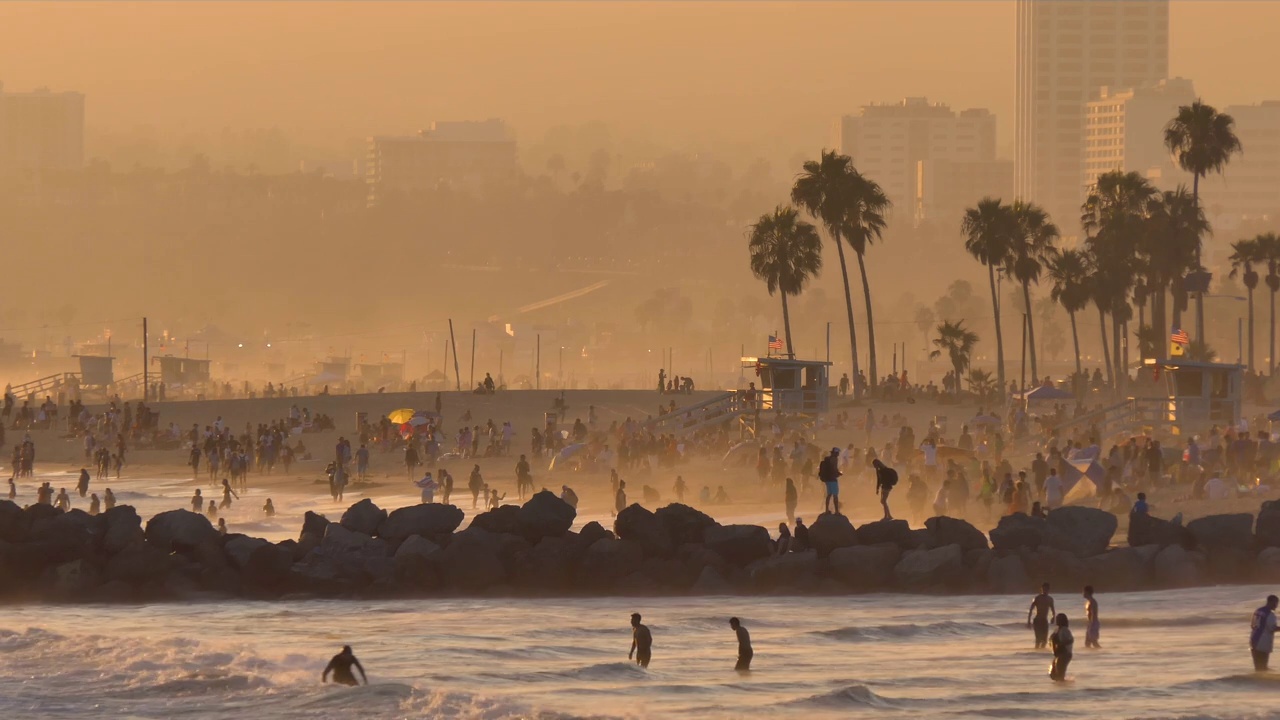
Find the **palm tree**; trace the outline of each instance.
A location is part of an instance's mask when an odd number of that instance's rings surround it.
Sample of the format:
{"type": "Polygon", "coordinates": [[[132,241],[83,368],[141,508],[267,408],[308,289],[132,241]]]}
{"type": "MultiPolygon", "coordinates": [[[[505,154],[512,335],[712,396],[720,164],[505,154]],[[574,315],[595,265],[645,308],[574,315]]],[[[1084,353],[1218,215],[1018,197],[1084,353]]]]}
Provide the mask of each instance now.
{"type": "MultiPolygon", "coordinates": [[[[1202,237],[1211,231],[1202,211],[1184,186],[1174,191],[1167,191],[1154,196],[1148,204],[1145,232],[1141,235],[1138,253],[1148,289],[1152,296],[1152,325],[1164,333],[1171,328],[1181,328],[1181,314],[1186,306],[1185,275],[1199,265],[1196,259],[1202,237]],[[1166,291],[1171,291],[1174,302],[1172,323],[1167,322],[1166,291]]],[[[1165,359],[1167,342],[1157,343],[1157,358],[1165,359]]]]}
{"type": "Polygon", "coordinates": [[[856,252],[864,295],[867,319],[867,334],[869,350],[869,371],[873,388],[877,372],[877,359],[872,302],[865,262],[866,251],[873,241],[881,239],[886,225],[885,214],[892,205],[879,184],[855,171],[850,175],[847,211],[842,236],[856,252]]]}
{"type": "Polygon", "coordinates": [[[936,331],[939,336],[932,341],[934,346],[938,348],[930,353],[930,359],[938,358],[945,350],[952,365],[955,376],[955,384],[957,395],[960,390],[960,383],[965,371],[969,366],[972,352],[979,339],[975,333],[965,328],[961,319],[954,322],[945,322],[938,325],[936,331]]]}
{"type": "Polygon", "coordinates": [[[1015,201],[1011,210],[1016,224],[1005,265],[1005,273],[1014,277],[1022,286],[1024,306],[1026,310],[1027,335],[1031,372],[1035,384],[1039,385],[1034,327],[1029,288],[1032,283],[1038,283],[1044,264],[1052,254],[1059,232],[1045,211],[1033,203],[1015,201]]]}
{"type": "MultiPolygon", "coordinates": [[[[819,161],[805,161],[802,172],[795,182],[791,192],[792,201],[805,209],[826,228],[836,246],[839,259],[844,290],[851,347],[853,377],[857,377],[859,373],[859,361],[849,278],[842,237],[848,215],[848,200],[846,190],[849,183],[848,178],[853,171],[851,158],[833,151],[823,151],[819,161]]],[[[855,381],[855,393],[861,393],[861,385],[855,381]]],[[[873,386],[876,379],[873,371],[870,382],[873,386]]]]}
{"type": "Polygon", "coordinates": [[[1070,249],[1054,252],[1048,263],[1048,272],[1052,285],[1050,292],[1050,298],[1061,305],[1068,314],[1070,319],[1077,374],[1083,374],[1076,319],[1076,313],[1086,307],[1089,301],[1089,294],[1086,258],[1082,251],[1070,249]]]}
{"type": "Polygon", "coordinates": [[[777,291],[781,295],[785,335],[788,355],[793,355],[793,348],[787,295],[798,295],[810,279],[818,275],[822,267],[821,242],[816,228],[811,224],[798,219],[798,213],[793,207],[780,205],[770,214],[765,214],[751,227],[749,236],[750,266],[755,277],[765,282],[770,296],[777,291]]]}
{"type": "Polygon", "coordinates": [[[1248,341],[1247,368],[1251,373],[1254,368],[1254,291],[1259,281],[1259,275],[1254,266],[1265,261],[1260,244],[1257,239],[1243,239],[1232,244],[1232,253],[1228,259],[1231,265],[1230,277],[1234,278],[1241,275],[1247,291],[1248,308],[1247,313],[1247,337],[1248,341]]]}
{"type": "Polygon", "coordinates": [[[1268,273],[1265,279],[1266,284],[1270,292],[1268,375],[1273,374],[1276,366],[1275,354],[1276,350],[1276,322],[1275,313],[1277,292],[1280,290],[1280,237],[1276,233],[1265,233],[1257,236],[1255,240],[1258,244],[1262,255],[1267,265],[1268,273]]]}
{"type": "Polygon", "coordinates": [[[998,199],[987,197],[979,201],[975,207],[966,210],[960,229],[966,238],[965,250],[987,267],[992,301],[996,341],[997,377],[1002,393],[1006,387],[999,298],[997,286],[997,270],[1006,266],[1016,225],[1012,207],[1004,204],[998,199]]]}
{"type": "MultiPolygon", "coordinates": [[[[1200,179],[1210,172],[1221,173],[1233,154],[1243,151],[1242,146],[1234,130],[1234,119],[1197,99],[1190,105],[1180,107],[1177,114],[1164,128],[1164,144],[1176,158],[1181,168],[1193,175],[1192,197],[1195,204],[1199,206],[1198,189],[1200,179]]],[[[1198,339],[1203,333],[1203,293],[1196,293],[1196,332],[1198,339]]],[[[1200,270],[1200,255],[1197,249],[1196,262],[1200,270]]]]}

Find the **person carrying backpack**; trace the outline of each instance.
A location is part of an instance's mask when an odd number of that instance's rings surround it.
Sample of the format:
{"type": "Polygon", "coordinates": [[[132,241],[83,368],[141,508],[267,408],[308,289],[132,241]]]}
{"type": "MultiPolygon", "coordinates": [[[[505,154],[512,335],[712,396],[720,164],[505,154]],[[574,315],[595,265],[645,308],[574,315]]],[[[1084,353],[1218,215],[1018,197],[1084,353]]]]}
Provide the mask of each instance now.
{"type": "Polygon", "coordinates": [[[892,520],[888,504],[888,497],[898,481],[898,474],[896,470],[886,465],[878,459],[872,462],[876,475],[876,491],[879,496],[881,504],[884,510],[884,520],[892,520]]]}

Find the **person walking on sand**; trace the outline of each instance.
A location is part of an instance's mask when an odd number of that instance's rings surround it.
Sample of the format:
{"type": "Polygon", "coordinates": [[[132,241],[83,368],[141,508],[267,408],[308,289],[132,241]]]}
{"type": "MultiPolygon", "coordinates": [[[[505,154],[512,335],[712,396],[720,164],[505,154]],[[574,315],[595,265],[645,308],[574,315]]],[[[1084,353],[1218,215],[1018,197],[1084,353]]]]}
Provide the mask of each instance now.
{"type": "Polygon", "coordinates": [[[351,671],[352,666],[358,669],[365,685],[368,685],[367,676],[362,666],[353,653],[351,647],[348,645],[343,647],[341,652],[332,658],[322,673],[322,683],[328,682],[328,676],[332,673],[334,683],[350,686],[355,686],[359,685],[351,671]]]}
{"type": "Polygon", "coordinates": [[[753,650],[749,633],[736,616],[729,619],[729,625],[736,633],[738,644],[738,657],[735,670],[739,672],[746,672],[750,670],[750,666],[753,656],[753,650]]]}
{"type": "Polygon", "coordinates": [[[1042,583],[1041,592],[1034,597],[1028,611],[1027,626],[1033,628],[1035,637],[1035,648],[1039,649],[1045,647],[1048,641],[1049,627],[1049,618],[1055,614],[1056,610],[1053,599],[1049,594],[1050,587],[1049,583],[1042,583]]]}
{"type": "Polygon", "coordinates": [[[86,468],[82,468],[79,477],[77,484],[77,489],[78,493],[82,498],[86,496],[90,482],[90,476],[86,468]]]}
{"type": "Polygon", "coordinates": [[[888,504],[888,497],[898,481],[898,474],[896,470],[886,465],[877,458],[873,463],[876,475],[876,491],[879,497],[884,513],[884,520],[892,520],[888,504]]]}
{"type": "Polygon", "coordinates": [[[1058,682],[1065,681],[1067,668],[1072,659],[1074,639],[1069,627],[1069,621],[1066,614],[1057,614],[1056,619],[1057,628],[1050,639],[1050,643],[1054,658],[1051,665],[1050,674],[1051,679],[1058,682]]]}
{"type": "Polygon", "coordinates": [[[1085,647],[1099,649],[1100,625],[1098,611],[1098,604],[1094,596],[1094,588],[1090,585],[1084,586],[1083,595],[1085,602],[1086,628],[1085,647]]]}
{"type": "Polygon", "coordinates": [[[625,481],[619,480],[617,489],[615,495],[615,515],[620,513],[627,507],[627,501],[625,489],[625,481]]]}
{"type": "Polygon", "coordinates": [[[241,499],[230,486],[229,480],[224,478],[222,481],[222,487],[223,489],[221,502],[219,504],[220,509],[229,509],[232,504],[232,497],[234,496],[236,500],[241,499]]]}
{"type": "Polygon", "coordinates": [[[480,470],[480,466],[476,464],[470,474],[468,486],[473,498],[473,510],[478,506],[478,498],[484,485],[484,482],[480,470]]]}
{"type": "Polygon", "coordinates": [[[192,508],[192,512],[197,514],[203,512],[204,504],[204,499],[202,495],[202,492],[198,487],[192,497],[190,503],[192,508]]]}
{"type": "Polygon", "coordinates": [[[839,485],[838,481],[841,474],[838,468],[840,451],[838,447],[832,449],[830,454],[820,462],[818,473],[819,479],[823,482],[825,490],[824,505],[824,512],[832,512],[836,515],[840,515],[839,498],[839,485]]]}
{"type": "Polygon", "coordinates": [[[633,659],[640,667],[647,668],[651,659],[652,636],[649,628],[641,623],[641,614],[633,613],[630,618],[630,623],[633,630],[633,640],[628,657],[629,660],[633,659]]]}
{"type": "Polygon", "coordinates": [[[421,490],[421,503],[426,504],[433,503],[435,490],[437,489],[437,483],[434,479],[431,472],[427,471],[421,479],[417,480],[414,485],[421,490]]]}
{"type": "Polygon", "coordinates": [[[1250,645],[1253,662],[1256,671],[1263,672],[1268,670],[1269,656],[1272,652],[1274,638],[1277,628],[1276,610],[1280,600],[1276,595],[1269,595],[1266,599],[1266,603],[1257,609],[1253,615],[1251,624],[1250,645]]]}

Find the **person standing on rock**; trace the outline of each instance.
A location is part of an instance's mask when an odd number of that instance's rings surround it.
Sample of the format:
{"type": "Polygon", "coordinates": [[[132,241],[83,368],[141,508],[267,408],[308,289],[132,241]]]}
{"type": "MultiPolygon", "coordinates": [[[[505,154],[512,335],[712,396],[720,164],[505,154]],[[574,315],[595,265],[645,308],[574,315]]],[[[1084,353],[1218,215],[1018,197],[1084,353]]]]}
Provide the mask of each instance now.
{"type": "Polygon", "coordinates": [[[1049,595],[1050,583],[1042,583],[1041,592],[1034,597],[1029,608],[1026,624],[1034,630],[1035,638],[1035,648],[1039,649],[1045,647],[1048,641],[1049,627],[1049,618],[1056,614],[1056,609],[1053,598],[1049,595]]]}
{"type": "Polygon", "coordinates": [[[367,676],[361,664],[354,655],[350,646],[343,646],[341,652],[332,658],[322,673],[322,683],[326,683],[331,672],[335,683],[350,686],[355,686],[359,685],[351,671],[352,666],[359,670],[365,685],[368,685],[367,676]]]}
{"type": "Polygon", "coordinates": [[[627,499],[625,489],[625,482],[619,479],[615,496],[615,515],[620,513],[627,507],[627,499]]]}
{"type": "Polygon", "coordinates": [[[1277,620],[1275,611],[1280,603],[1280,599],[1275,595],[1268,595],[1265,604],[1257,609],[1253,615],[1251,624],[1250,645],[1253,662],[1256,671],[1263,672],[1268,670],[1269,656],[1272,652],[1274,638],[1277,628],[1277,620]]]}
{"type": "Polygon", "coordinates": [[[888,497],[899,480],[897,471],[877,459],[873,463],[876,475],[876,491],[879,497],[884,513],[884,520],[892,520],[888,504],[888,497]]]}
{"type": "Polygon", "coordinates": [[[748,672],[753,658],[753,650],[749,633],[736,616],[729,619],[729,626],[735,631],[738,642],[738,657],[735,670],[739,672],[748,672]]]}
{"type": "Polygon", "coordinates": [[[819,478],[823,483],[825,488],[824,507],[824,512],[833,512],[838,515],[840,514],[839,501],[839,482],[840,472],[838,467],[840,451],[838,447],[832,449],[830,454],[820,462],[818,473],[819,478]]]}
{"type": "Polygon", "coordinates": [[[1100,649],[1099,639],[1100,633],[1100,625],[1098,613],[1098,604],[1094,596],[1094,588],[1090,585],[1086,585],[1083,591],[1083,596],[1085,600],[1085,612],[1087,625],[1086,629],[1085,648],[1091,648],[1100,649]]]}
{"type": "Polygon", "coordinates": [[[640,667],[647,668],[651,659],[652,636],[649,628],[641,623],[641,614],[633,613],[630,618],[630,622],[633,629],[633,640],[628,657],[629,660],[633,659],[640,667]]]}
{"type": "Polygon", "coordinates": [[[1074,639],[1069,627],[1069,621],[1066,614],[1056,614],[1056,621],[1057,628],[1050,639],[1051,646],[1054,657],[1050,671],[1050,678],[1055,681],[1065,681],[1067,668],[1072,659],[1074,639]]]}
{"type": "Polygon", "coordinates": [[[103,502],[104,510],[110,510],[116,506],[116,499],[111,489],[109,488],[105,488],[103,502]]]}
{"type": "Polygon", "coordinates": [[[684,503],[684,494],[687,487],[685,482],[682,476],[677,476],[677,477],[673,486],[673,491],[676,497],[676,501],[679,503],[684,503]]]}

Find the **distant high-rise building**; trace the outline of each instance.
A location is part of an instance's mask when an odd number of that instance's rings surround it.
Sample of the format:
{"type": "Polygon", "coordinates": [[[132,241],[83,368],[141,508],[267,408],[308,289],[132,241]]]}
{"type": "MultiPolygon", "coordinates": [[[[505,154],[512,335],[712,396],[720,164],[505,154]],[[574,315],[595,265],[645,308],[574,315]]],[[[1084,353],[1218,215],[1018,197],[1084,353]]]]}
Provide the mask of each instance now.
{"type": "Polygon", "coordinates": [[[1196,98],[1192,82],[1182,78],[1172,78],[1151,86],[1118,90],[1104,86],[1097,97],[1086,104],[1083,187],[1087,188],[1093,185],[1100,174],[1115,170],[1138,172],[1162,187],[1169,176],[1175,174],[1177,164],[1164,143],[1163,131],[1168,122],[1176,116],[1179,107],[1193,102],[1196,98]]]}
{"type": "Polygon", "coordinates": [[[856,115],[845,115],[836,122],[835,144],[841,153],[851,156],[858,170],[881,185],[894,207],[893,218],[916,223],[928,219],[929,208],[922,191],[925,170],[935,161],[971,163],[995,162],[996,117],[985,109],[969,109],[957,113],[945,104],[933,103],[922,97],[909,97],[896,104],[874,104],[863,106],[856,115]]]}
{"type": "Polygon", "coordinates": [[[0,175],[79,169],[84,165],[84,95],[78,92],[52,92],[46,88],[24,93],[6,92],[0,82],[0,175]]]}
{"type": "MultiPolygon", "coordinates": [[[[1233,156],[1220,175],[1212,174],[1201,180],[1200,187],[1201,202],[1216,230],[1228,230],[1244,221],[1273,219],[1280,216],[1280,101],[1273,100],[1257,104],[1220,107],[1220,111],[1235,119],[1235,130],[1244,151],[1233,156]]],[[[1181,183],[1191,186],[1190,175],[1180,170],[1173,176],[1181,183]]]]}
{"type": "Polygon", "coordinates": [[[507,176],[517,171],[516,141],[503,120],[496,119],[481,121],[433,122],[430,128],[412,136],[376,136],[370,138],[366,169],[369,204],[376,204],[386,193],[415,191],[434,188],[442,184],[471,185],[493,178],[507,176]]]}
{"type": "Polygon", "coordinates": [[[1154,85],[1168,76],[1169,0],[1018,0],[1016,8],[1016,51],[1015,184],[1018,197],[1044,205],[1067,234],[1073,234],[1084,194],[1085,104],[1096,97],[1102,87],[1131,88],[1154,85]]]}

